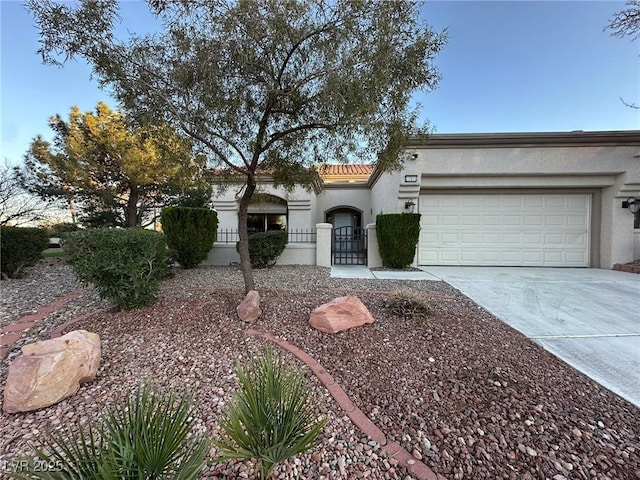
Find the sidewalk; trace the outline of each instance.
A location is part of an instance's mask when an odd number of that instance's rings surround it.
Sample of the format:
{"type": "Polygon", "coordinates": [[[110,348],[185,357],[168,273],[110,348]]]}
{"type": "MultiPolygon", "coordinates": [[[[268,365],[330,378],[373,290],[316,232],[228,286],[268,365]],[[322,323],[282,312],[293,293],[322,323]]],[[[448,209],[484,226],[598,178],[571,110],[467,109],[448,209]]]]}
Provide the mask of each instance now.
{"type": "Polygon", "coordinates": [[[331,277],[336,278],[378,279],[381,280],[422,280],[441,281],[441,279],[424,271],[412,271],[370,270],[368,267],[360,265],[333,265],[331,268],[331,277]]]}

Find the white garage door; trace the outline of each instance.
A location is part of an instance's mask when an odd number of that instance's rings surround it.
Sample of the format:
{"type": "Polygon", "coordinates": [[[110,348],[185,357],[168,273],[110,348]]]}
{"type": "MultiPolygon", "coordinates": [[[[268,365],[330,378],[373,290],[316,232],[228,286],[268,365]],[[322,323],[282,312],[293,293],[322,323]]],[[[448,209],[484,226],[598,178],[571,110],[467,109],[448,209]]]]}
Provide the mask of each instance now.
{"type": "Polygon", "coordinates": [[[549,266],[587,267],[589,262],[590,195],[586,194],[428,194],[420,196],[421,229],[417,262],[421,265],[549,266]]]}

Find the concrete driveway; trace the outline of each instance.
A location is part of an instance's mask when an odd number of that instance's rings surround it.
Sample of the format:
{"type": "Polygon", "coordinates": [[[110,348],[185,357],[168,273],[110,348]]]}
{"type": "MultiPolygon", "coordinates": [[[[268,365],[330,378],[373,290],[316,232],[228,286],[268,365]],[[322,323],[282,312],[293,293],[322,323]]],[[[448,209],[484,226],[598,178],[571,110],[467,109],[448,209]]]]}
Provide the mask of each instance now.
{"type": "Polygon", "coordinates": [[[640,275],[600,269],[501,267],[423,267],[424,271],[449,283],[500,319],[603,386],[640,407],[640,275]]]}

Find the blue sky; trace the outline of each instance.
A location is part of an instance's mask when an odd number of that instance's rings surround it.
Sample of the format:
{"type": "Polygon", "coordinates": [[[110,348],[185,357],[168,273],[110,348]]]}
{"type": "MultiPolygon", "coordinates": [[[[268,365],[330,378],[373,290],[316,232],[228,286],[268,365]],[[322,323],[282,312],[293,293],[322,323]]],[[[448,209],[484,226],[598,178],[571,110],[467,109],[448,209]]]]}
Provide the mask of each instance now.
{"type": "MultiPolygon", "coordinates": [[[[438,90],[416,97],[422,106],[422,116],[428,119],[438,133],[640,129],[640,111],[625,107],[620,99],[640,105],[640,41],[614,38],[602,30],[614,13],[624,8],[624,1],[591,2],[587,1],[427,1],[422,10],[422,17],[437,30],[447,27],[450,40],[435,61],[443,76],[438,90]]],[[[38,34],[31,16],[19,1],[0,0],[1,90],[2,157],[15,164],[20,162],[33,137],[39,134],[51,139],[48,118],[58,112],[65,118],[73,104],[85,111],[93,109],[100,99],[116,107],[107,92],[99,91],[96,81],[90,79],[90,68],[83,63],[71,62],[60,68],[43,65],[37,53],[38,34]]],[[[145,4],[131,0],[124,1],[121,14],[128,29],[137,31],[149,18],[145,4]]]]}

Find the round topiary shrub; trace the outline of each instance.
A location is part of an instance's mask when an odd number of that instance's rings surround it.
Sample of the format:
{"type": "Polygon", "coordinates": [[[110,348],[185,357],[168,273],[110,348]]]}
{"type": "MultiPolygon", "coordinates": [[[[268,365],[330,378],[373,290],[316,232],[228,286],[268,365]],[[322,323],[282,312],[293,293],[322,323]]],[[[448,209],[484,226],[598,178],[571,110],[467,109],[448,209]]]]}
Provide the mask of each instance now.
{"type": "MultiPolygon", "coordinates": [[[[278,257],[282,254],[288,242],[288,235],[286,231],[270,231],[266,232],[256,233],[249,236],[249,249],[252,268],[264,268],[274,266],[278,257]]],[[[238,249],[238,244],[235,248],[238,249]]]]}

